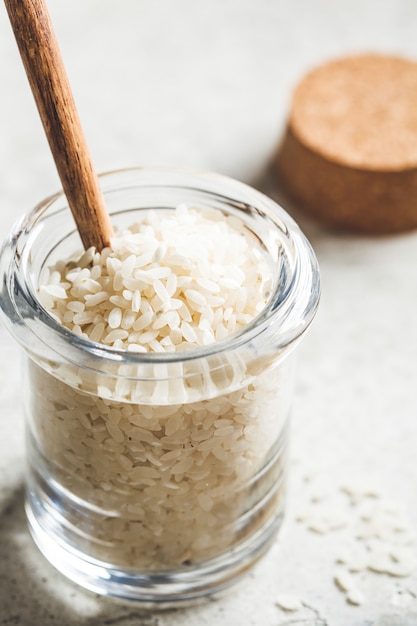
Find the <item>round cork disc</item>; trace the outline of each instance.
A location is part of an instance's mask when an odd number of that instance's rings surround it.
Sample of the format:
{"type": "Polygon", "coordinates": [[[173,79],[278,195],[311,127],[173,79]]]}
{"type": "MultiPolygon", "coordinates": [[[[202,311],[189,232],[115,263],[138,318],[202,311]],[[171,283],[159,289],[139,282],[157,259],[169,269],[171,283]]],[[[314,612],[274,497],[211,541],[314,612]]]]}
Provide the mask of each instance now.
{"type": "Polygon", "coordinates": [[[286,132],[276,159],[276,167],[283,186],[306,210],[328,224],[352,231],[368,233],[391,233],[417,228],[417,63],[403,58],[370,54],[339,59],[319,67],[308,74],[295,89],[286,132]]]}

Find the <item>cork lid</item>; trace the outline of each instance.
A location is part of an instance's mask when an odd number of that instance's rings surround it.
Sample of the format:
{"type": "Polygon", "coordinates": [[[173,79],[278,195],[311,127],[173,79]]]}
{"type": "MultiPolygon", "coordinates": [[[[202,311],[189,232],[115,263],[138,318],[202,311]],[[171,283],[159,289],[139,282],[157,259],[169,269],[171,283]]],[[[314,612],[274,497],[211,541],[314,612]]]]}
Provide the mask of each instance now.
{"type": "Polygon", "coordinates": [[[293,132],[303,144],[330,160],[345,166],[356,168],[381,171],[398,171],[417,167],[417,63],[399,57],[368,54],[348,57],[328,63],[312,71],[303,79],[294,92],[290,123],[293,132]]]}

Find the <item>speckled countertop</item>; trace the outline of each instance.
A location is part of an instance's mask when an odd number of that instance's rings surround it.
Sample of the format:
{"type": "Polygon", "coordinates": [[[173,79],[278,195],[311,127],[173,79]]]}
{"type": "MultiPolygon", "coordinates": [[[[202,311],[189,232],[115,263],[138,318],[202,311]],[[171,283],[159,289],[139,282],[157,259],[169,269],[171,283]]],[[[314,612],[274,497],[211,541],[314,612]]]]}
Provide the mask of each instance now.
{"type": "MultiPolygon", "coordinates": [[[[409,565],[400,577],[365,569],[352,574],[365,600],[359,607],[351,605],[333,579],[343,564],[336,562],[364,547],[364,510],[371,505],[402,524],[408,557],[417,550],[409,530],[417,527],[417,321],[417,233],[374,239],[332,234],[305,218],[294,205],[286,204],[313,243],[322,269],[323,294],[319,314],[299,350],[297,385],[292,424],[290,495],[284,528],[270,552],[243,581],[222,598],[208,599],[197,607],[160,613],[147,612],[84,592],[60,576],[38,553],[26,531],[22,494],[24,451],[19,350],[1,325],[0,452],[0,625],[42,626],[109,625],[132,626],[216,626],[234,624],[253,626],[417,626],[417,571],[409,565]],[[289,595],[301,602],[297,611],[284,611],[278,604],[289,595]]],[[[208,4],[191,0],[126,0],[122,4],[103,0],[74,0],[68,3],[48,1],[93,157],[99,171],[134,165],[179,165],[216,171],[245,181],[280,199],[269,163],[281,135],[292,87],[306,70],[319,62],[349,52],[372,50],[405,54],[417,59],[417,5],[414,0],[291,0],[211,0],[208,4]]],[[[0,6],[0,235],[3,239],[15,219],[60,187],[16,49],[4,8],[0,6]]]]}

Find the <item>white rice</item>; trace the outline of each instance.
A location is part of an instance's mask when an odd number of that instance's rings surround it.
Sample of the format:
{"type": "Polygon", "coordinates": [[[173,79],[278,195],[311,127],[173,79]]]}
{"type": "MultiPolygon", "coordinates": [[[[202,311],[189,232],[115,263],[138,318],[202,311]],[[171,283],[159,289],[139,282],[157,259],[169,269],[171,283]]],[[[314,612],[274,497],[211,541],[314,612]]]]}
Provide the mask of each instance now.
{"type": "Polygon", "coordinates": [[[183,206],[161,216],[152,211],[143,212],[142,220],[112,239],[112,250],[106,248],[100,254],[91,249],[82,254],[80,258],[60,261],[43,276],[39,290],[39,298],[42,305],[67,328],[79,336],[126,350],[133,343],[144,347],[147,352],[168,352],[202,346],[224,338],[240,330],[262,311],[267,301],[272,281],[272,271],[265,258],[246,232],[243,223],[237,218],[228,218],[218,211],[203,212],[197,209],[183,206]],[[131,334],[122,331],[133,329],[141,333],[132,339],[131,334]]]}
{"type": "MultiPolygon", "coordinates": [[[[34,437],[55,481],[81,502],[88,513],[70,521],[71,527],[79,529],[81,544],[87,536],[90,555],[116,565],[140,568],[169,568],[198,563],[242,542],[283,510],[283,450],[276,445],[283,436],[291,394],[291,370],[288,359],[281,365],[269,356],[268,362],[219,355],[210,361],[190,361],[156,364],[122,364],[114,376],[106,376],[67,364],[30,364],[34,437]],[[271,463],[269,471],[262,471],[268,459],[271,463]]],[[[204,346],[238,331],[257,316],[266,305],[274,274],[258,245],[237,218],[228,218],[218,211],[202,211],[184,206],[161,216],[144,211],[142,220],[113,239],[111,248],[98,253],[88,249],[79,259],[62,260],[48,270],[38,290],[42,305],[69,330],[86,339],[131,352],[176,352],[204,346]]]]}

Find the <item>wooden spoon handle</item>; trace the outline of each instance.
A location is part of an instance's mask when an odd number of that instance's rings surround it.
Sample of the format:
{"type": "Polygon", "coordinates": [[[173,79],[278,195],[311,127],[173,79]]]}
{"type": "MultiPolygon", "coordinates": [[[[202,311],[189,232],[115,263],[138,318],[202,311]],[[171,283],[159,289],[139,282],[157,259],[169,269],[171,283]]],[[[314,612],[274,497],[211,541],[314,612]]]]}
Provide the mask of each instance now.
{"type": "Polygon", "coordinates": [[[4,0],[23,62],[65,194],[72,212],[85,249],[93,246],[100,250],[109,245],[113,232],[99,184],[81,126],[74,100],[47,8],[43,0],[4,0]]]}

